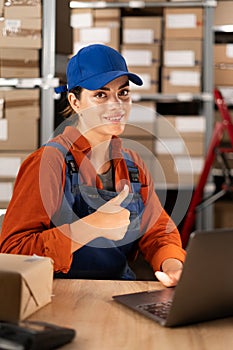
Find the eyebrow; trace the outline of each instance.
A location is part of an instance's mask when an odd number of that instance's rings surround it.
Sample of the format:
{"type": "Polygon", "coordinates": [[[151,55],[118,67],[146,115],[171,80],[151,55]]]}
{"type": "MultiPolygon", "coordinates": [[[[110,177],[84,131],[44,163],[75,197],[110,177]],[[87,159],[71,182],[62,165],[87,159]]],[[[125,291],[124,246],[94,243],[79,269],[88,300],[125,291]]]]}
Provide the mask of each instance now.
{"type": "MultiPolygon", "coordinates": [[[[120,86],[118,89],[119,90],[125,87],[129,86],[129,81],[127,81],[127,82],[120,86]]],[[[104,86],[105,87],[102,87],[99,89],[98,90],[110,91],[110,89],[104,86]]]]}

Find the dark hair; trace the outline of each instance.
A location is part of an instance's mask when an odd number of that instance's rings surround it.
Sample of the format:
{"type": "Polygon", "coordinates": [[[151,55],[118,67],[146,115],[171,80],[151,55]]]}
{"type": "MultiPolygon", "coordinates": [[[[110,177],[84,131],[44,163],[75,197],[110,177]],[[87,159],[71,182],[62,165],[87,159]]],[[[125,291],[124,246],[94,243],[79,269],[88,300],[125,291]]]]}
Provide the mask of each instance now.
{"type": "Polygon", "coordinates": [[[80,100],[81,97],[82,87],[75,87],[75,88],[70,90],[70,91],[66,93],[66,105],[64,109],[62,110],[61,114],[62,114],[64,118],[68,118],[69,117],[73,114],[74,114],[74,110],[73,109],[69,103],[67,98],[67,94],[72,93],[75,95],[78,100],[80,100]]]}

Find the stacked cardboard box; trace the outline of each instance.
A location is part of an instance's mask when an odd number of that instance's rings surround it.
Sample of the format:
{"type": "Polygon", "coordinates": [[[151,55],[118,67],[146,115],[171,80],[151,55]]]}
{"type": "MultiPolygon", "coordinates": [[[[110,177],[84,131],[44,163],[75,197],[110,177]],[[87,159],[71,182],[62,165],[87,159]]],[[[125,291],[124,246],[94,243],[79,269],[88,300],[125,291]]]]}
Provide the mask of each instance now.
{"type": "Polygon", "coordinates": [[[16,1],[6,2],[2,9],[2,19],[0,23],[0,77],[5,78],[32,78],[40,76],[39,51],[42,45],[42,24],[41,5],[40,0],[35,0],[30,2],[29,5],[27,1],[16,1]]]}
{"type": "MultiPolygon", "coordinates": [[[[214,46],[214,77],[215,85],[219,87],[224,87],[224,89],[230,89],[233,85],[233,41],[231,40],[226,42],[220,43],[216,43],[214,46]]],[[[220,28],[220,30],[228,27],[233,25],[233,19],[232,15],[233,1],[222,1],[218,3],[215,11],[214,20],[214,25],[217,29],[220,28]]]]}
{"type": "Polygon", "coordinates": [[[203,12],[201,8],[165,8],[164,13],[165,28],[164,31],[164,46],[161,89],[163,93],[197,93],[201,92],[202,47],[203,29],[203,12]]]}
{"type": "MultiPolygon", "coordinates": [[[[6,208],[11,197],[15,179],[20,165],[29,153],[38,147],[39,120],[40,114],[40,93],[38,88],[26,89],[20,89],[8,87],[6,81],[6,87],[1,88],[0,93],[0,208],[6,208]]],[[[39,60],[42,43],[42,9],[41,0],[21,1],[13,0],[9,2],[0,1],[0,12],[2,19],[0,22],[0,78],[17,78],[21,79],[36,78],[40,77],[40,64],[39,60]]]]}
{"type": "Polygon", "coordinates": [[[19,167],[22,162],[31,151],[37,148],[38,144],[38,124],[40,111],[39,104],[39,89],[14,89],[7,88],[0,90],[0,173],[0,208],[6,208],[7,205],[11,197],[14,183],[19,167]]]}
{"type": "Polygon", "coordinates": [[[128,122],[122,135],[123,139],[123,143],[125,147],[132,149],[138,153],[146,164],[148,168],[152,173],[153,169],[153,164],[155,160],[154,151],[155,135],[156,107],[154,101],[146,101],[138,103],[133,103],[131,111],[128,122]]]}
{"type": "Polygon", "coordinates": [[[137,92],[141,94],[158,92],[159,84],[159,71],[161,51],[162,18],[158,16],[125,16],[122,20],[122,42],[121,51],[127,62],[129,70],[141,76],[143,82],[143,86],[139,87],[132,85],[132,92],[137,92]]]}
{"type": "Polygon", "coordinates": [[[164,117],[160,116],[156,119],[156,132],[155,153],[159,164],[154,171],[155,171],[157,181],[181,185],[185,184],[190,185],[195,184],[198,179],[204,163],[204,138],[206,129],[205,126],[205,117],[199,116],[168,116],[164,117]]]}
{"type": "Polygon", "coordinates": [[[120,30],[120,9],[72,9],[71,11],[70,24],[72,28],[73,38],[73,54],[77,53],[80,48],[86,45],[94,43],[100,43],[105,44],[112,47],[117,50],[119,50],[120,30]]]}

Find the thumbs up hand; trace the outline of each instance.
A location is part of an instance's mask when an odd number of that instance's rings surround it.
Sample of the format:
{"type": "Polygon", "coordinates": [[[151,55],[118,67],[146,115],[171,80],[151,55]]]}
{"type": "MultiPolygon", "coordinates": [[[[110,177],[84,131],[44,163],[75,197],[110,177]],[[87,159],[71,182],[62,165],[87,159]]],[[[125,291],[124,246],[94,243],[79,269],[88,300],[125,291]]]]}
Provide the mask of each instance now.
{"type": "Polygon", "coordinates": [[[117,213],[123,210],[129,211],[120,206],[122,202],[126,199],[129,193],[129,189],[128,185],[125,185],[122,191],[115,197],[107,202],[97,210],[103,213],[117,213]]]}
{"type": "Polygon", "coordinates": [[[74,242],[78,242],[82,244],[86,244],[87,242],[100,237],[115,241],[121,240],[124,236],[127,230],[130,223],[129,216],[130,218],[130,211],[122,207],[121,208],[121,204],[128,195],[129,193],[129,189],[128,185],[125,185],[122,191],[115,197],[110,200],[100,207],[99,207],[97,211],[75,222],[70,225],[72,237],[71,238],[74,242]]]}

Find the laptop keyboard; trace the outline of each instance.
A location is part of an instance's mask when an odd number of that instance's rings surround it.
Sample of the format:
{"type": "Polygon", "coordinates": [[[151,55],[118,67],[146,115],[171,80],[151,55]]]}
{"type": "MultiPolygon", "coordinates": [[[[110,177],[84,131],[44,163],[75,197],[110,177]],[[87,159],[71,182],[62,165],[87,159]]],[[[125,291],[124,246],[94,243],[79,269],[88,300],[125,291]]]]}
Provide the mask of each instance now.
{"type": "Polygon", "coordinates": [[[165,302],[161,302],[149,304],[146,304],[138,305],[138,308],[142,310],[150,313],[154,315],[163,319],[166,319],[172,303],[171,299],[170,301],[165,302]]]}

